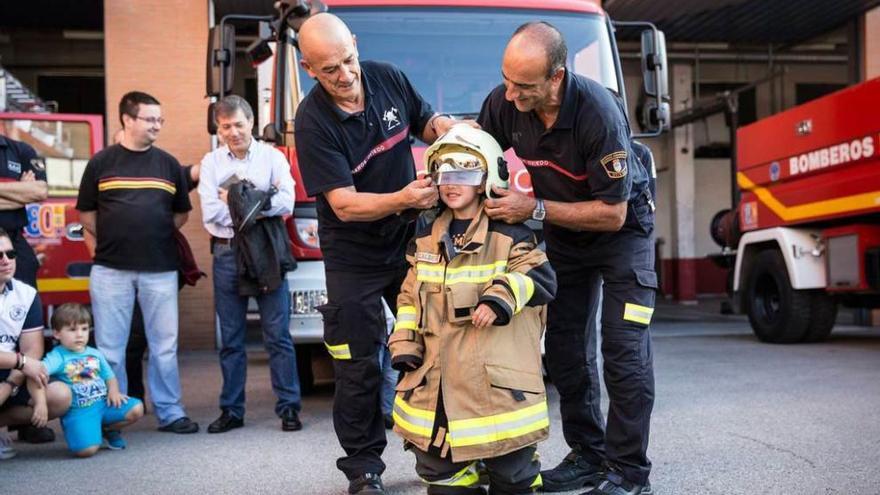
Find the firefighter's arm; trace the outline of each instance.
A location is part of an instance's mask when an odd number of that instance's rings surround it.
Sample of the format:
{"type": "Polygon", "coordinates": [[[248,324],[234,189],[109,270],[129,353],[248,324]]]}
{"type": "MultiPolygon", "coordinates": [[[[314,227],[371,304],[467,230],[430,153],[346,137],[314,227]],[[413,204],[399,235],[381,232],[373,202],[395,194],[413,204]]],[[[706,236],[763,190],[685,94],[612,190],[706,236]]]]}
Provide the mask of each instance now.
{"type": "Polygon", "coordinates": [[[494,325],[505,325],[526,306],[538,306],[546,304],[556,296],[556,276],[545,254],[536,247],[534,236],[530,231],[528,236],[515,241],[510,251],[507,272],[496,276],[481,296],[479,302],[487,305],[495,311],[497,316],[494,325]]]}
{"type": "Polygon", "coordinates": [[[21,203],[14,201],[0,198],[0,211],[4,211],[17,210],[23,207],[21,203]]]}
{"type": "MultiPolygon", "coordinates": [[[[389,347],[392,357],[392,367],[400,371],[409,371],[422,366],[424,354],[424,341],[421,331],[418,327],[417,310],[418,296],[415,292],[416,280],[416,272],[413,255],[408,253],[407,258],[412,264],[402,285],[397,301],[397,312],[394,330],[389,339],[389,347]]],[[[415,252],[415,241],[410,241],[410,251],[415,252]]]]}
{"type": "Polygon", "coordinates": [[[342,187],[327,191],[325,195],[337,217],[344,222],[361,221],[374,221],[410,209],[427,209],[433,207],[439,198],[437,189],[429,177],[412,181],[399,191],[388,193],[375,193],[359,192],[352,186],[342,187]]]}
{"type": "Polygon", "coordinates": [[[32,180],[24,180],[16,182],[0,182],[0,199],[16,203],[19,208],[29,203],[39,202],[45,200],[48,196],[48,186],[46,181],[30,179],[32,180]]]}
{"type": "MultiPolygon", "coordinates": [[[[546,215],[544,221],[576,231],[618,231],[623,226],[627,212],[627,202],[608,203],[602,200],[594,200],[578,202],[564,202],[544,200],[544,204],[546,215]]],[[[486,212],[491,218],[513,224],[525,221],[531,217],[536,205],[536,199],[522,193],[492,186],[496,198],[486,200],[486,212]]]]}

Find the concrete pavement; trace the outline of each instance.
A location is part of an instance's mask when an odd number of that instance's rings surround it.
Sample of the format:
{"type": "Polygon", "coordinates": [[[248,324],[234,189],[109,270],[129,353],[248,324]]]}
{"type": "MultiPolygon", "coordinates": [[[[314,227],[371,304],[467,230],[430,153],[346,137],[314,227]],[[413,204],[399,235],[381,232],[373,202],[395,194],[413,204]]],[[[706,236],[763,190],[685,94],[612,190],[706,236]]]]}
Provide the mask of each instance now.
{"type": "MultiPolygon", "coordinates": [[[[876,419],[880,401],[880,330],[845,326],[837,328],[828,343],[780,347],[756,342],[743,316],[718,315],[715,303],[693,307],[664,304],[657,308],[654,341],[657,393],[649,453],[654,463],[652,481],[657,494],[800,494],[879,493],[877,470],[880,460],[880,425],[876,419]]],[[[217,415],[216,400],[221,381],[215,353],[183,353],[181,366],[188,413],[203,426],[200,434],[183,436],[157,432],[155,419],[150,415],[124,434],[130,445],[126,451],[102,451],[91,460],[70,459],[63,441],[37,446],[17,443],[18,457],[0,462],[0,494],[50,493],[175,494],[345,494],[347,483],[335,468],[335,458],[342,453],[334,436],[330,414],[332,390],[325,386],[305,399],[302,432],[281,433],[279,420],[273,416],[266,356],[259,352],[251,355],[248,385],[248,410],[245,427],[222,435],[207,435],[203,430],[217,415]]],[[[413,472],[413,456],[402,451],[400,440],[391,433],[385,456],[389,468],[383,478],[390,494],[425,493],[413,472]]],[[[552,419],[551,438],[538,447],[545,465],[553,465],[568,451],[562,438],[555,392],[550,385],[552,419]]]]}

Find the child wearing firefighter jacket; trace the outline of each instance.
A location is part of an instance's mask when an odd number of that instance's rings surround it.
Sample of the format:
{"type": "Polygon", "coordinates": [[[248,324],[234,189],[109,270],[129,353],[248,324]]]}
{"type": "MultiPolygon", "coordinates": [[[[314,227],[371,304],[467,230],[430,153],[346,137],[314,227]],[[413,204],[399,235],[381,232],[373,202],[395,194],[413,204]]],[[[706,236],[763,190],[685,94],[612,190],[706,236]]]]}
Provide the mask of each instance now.
{"type": "Polygon", "coordinates": [[[407,373],[398,384],[393,413],[395,428],[415,454],[417,474],[427,483],[427,494],[482,494],[475,462],[482,459],[488,471],[491,494],[531,493],[541,486],[540,469],[534,445],[548,436],[549,418],[541,369],[540,341],[545,322],[545,305],[555,296],[556,278],[544,253],[536,248],[535,234],[524,224],[511,225],[490,220],[483,210],[482,196],[488,183],[500,183],[497,171],[505,165],[499,145],[486,132],[458,124],[426,150],[426,168],[438,186],[446,208],[434,221],[420,227],[406,254],[411,266],[399,295],[396,327],[389,340],[393,366],[407,373]]]}

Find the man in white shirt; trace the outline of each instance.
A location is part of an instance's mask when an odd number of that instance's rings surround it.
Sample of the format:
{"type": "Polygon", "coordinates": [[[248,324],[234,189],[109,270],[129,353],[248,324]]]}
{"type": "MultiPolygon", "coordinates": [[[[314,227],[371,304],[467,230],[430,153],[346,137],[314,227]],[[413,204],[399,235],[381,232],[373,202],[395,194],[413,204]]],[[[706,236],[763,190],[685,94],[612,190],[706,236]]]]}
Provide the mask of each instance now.
{"type": "MultiPolygon", "coordinates": [[[[290,166],[282,153],[273,147],[255,140],[252,135],[254,120],[251,106],[241,97],[231,94],[214,104],[219,137],[225,145],[205,155],[201,163],[201,178],[198,190],[200,197],[205,229],[210,233],[213,258],[214,301],[221,332],[220,364],[223,377],[223,385],[220,397],[221,416],[209,426],[208,433],[221,433],[243,426],[247,359],[245,348],[246,320],[248,298],[240,295],[235,235],[227,201],[229,184],[246,179],[264,192],[273,186],[278,190],[271,198],[269,208],[261,212],[264,217],[290,215],[294,205],[294,182],[290,173],[290,166]]],[[[298,416],[301,406],[301,395],[294,350],[289,330],[290,295],[286,279],[279,288],[256,297],[260,312],[264,343],[269,354],[272,386],[277,398],[275,412],[281,418],[283,431],[294,431],[303,428],[298,416]]]]}
{"type": "MultiPolygon", "coordinates": [[[[45,372],[39,362],[43,354],[43,320],[41,303],[36,289],[13,278],[16,268],[16,252],[8,233],[0,227],[0,426],[32,424],[44,428],[46,420],[62,416],[70,406],[71,396],[68,386],[60,382],[46,385],[45,372]],[[39,379],[28,386],[47,386],[47,410],[35,410],[30,403],[30,394],[25,382],[26,376],[39,379]]],[[[16,454],[7,443],[6,436],[0,432],[0,459],[12,457],[16,454]]]]}

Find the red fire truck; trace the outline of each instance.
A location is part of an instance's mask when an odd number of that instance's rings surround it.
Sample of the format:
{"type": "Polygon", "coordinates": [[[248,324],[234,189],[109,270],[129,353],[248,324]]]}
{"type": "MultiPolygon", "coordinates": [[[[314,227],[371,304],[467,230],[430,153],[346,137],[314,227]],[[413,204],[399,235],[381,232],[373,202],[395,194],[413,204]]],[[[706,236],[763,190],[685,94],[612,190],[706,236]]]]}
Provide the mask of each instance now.
{"type": "Polygon", "coordinates": [[[78,214],[75,205],[80,179],[90,157],[103,147],[103,125],[101,116],[45,113],[0,113],[0,134],[27,143],[35,149],[45,165],[50,197],[42,203],[26,205],[29,223],[24,231],[40,262],[37,284],[47,316],[51,315],[52,308],[64,302],[89,303],[88,280],[92,256],[85,240],[82,226],[78,222],[78,214]]]}
{"type": "MultiPolygon", "coordinates": [[[[475,118],[486,95],[501,82],[500,63],[505,45],[515,29],[523,23],[539,19],[550,22],[565,35],[569,51],[568,68],[596,80],[622,96],[626,92],[615,37],[616,28],[641,30],[643,75],[647,100],[645,112],[649,136],[660,134],[668,124],[665,42],[663,34],[647,23],[613,23],[595,0],[326,0],[331,11],[343,19],[357,37],[360,58],[392,62],[402,70],[436,111],[462,118],[475,118]]],[[[255,66],[272,58],[272,70],[258,82],[258,88],[272,88],[267,110],[268,122],[263,131],[263,139],[276,143],[290,160],[292,174],[297,181],[297,205],[289,225],[299,267],[288,276],[293,300],[291,330],[296,343],[322,341],[322,323],[315,307],[326,300],[323,265],[320,254],[314,200],[306,196],[297,166],[293,140],[294,117],[297,105],[315,83],[298,66],[294,34],[307,14],[327,8],[319,1],[276,1],[277,13],[271,16],[227,15],[212,31],[208,55],[208,95],[219,96],[229,91],[234,74],[232,64],[236,36],[232,23],[259,22],[258,36],[247,49],[255,66]]],[[[509,152],[511,187],[530,193],[531,181],[521,162],[509,152]]],[[[414,142],[415,164],[421,166],[424,143],[414,142]]]]}
{"type": "Polygon", "coordinates": [[[742,196],[735,214],[714,223],[713,234],[735,257],[733,276],[734,305],[747,313],[754,332],[762,341],[782,343],[818,341],[827,337],[835,323],[838,304],[860,307],[880,307],[880,114],[875,110],[880,97],[879,77],[761,120],[738,130],[736,177],[742,196]]]}

